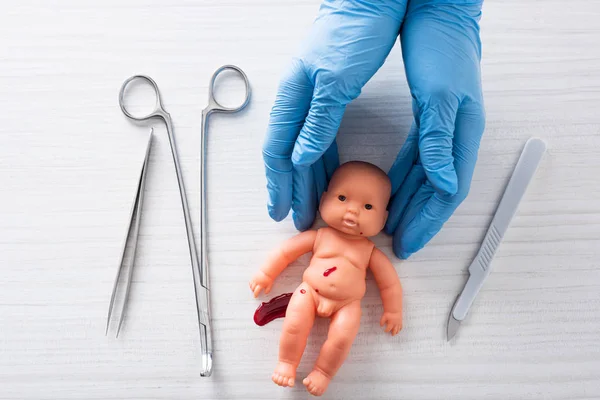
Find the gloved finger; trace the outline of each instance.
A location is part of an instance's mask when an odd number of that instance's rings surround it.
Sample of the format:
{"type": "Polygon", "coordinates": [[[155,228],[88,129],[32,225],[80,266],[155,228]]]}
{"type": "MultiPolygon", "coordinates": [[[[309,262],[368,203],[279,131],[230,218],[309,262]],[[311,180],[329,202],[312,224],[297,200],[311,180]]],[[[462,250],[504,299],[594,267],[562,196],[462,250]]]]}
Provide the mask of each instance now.
{"type": "Polygon", "coordinates": [[[320,157],[311,167],[313,171],[315,187],[317,199],[315,200],[317,205],[321,197],[327,186],[327,181],[326,170],[323,157],[320,157]]]}
{"type": "Polygon", "coordinates": [[[392,248],[397,256],[402,259],[407,259],[413,253],[408,249],[412,249],[412,245],[411,241],[417,240],[414,235],[406,235],[409,226],[419,213],[427,202],[435,192],[429,181],[425,181],[418,189],[406,207],[403,215],[398,227],[394,232],[392,243],[392,248]]]}
{"type": "Polygon", "coordinates": [[[269,196],[268,211],[271,218],[277,221],[284,219],[287,215],[292,205],[292,194],[293,178],[291,157],[296,140],[309,110],[313,92],[313,87],[299,61],[295,61],[281,81],[271,113],[270,120],[263,146],[263,156],[267,181],[267,188],[269,196]]]}
{"type": "Polygon", "coordinates": [[[316,215],[317,205],[317,195],[315,186],[314,171],[312,167],[293,167],[293,190],[292,203],[293,219],[295,227],[300,231],[304,231],[310,228],[314,221],[316,215]]]}
{"type": "Polygon", "coordinates": [[[450,92],[440,91],[429,95],[428,101],[420,107],[418,118],[419,124],[419,152],[422,163],[428,178],[436,190],[443,194],[455,195],[458,188],[458,180],[454,165],[453,152],[453,141],[456,117],[459,104],[458,98],[450,92]]]}
{"type": "Polygon", "coordinates": [[[343,96],[337,96],[338,89],[337,86],[343,85],[340,79],[334,73],[326,71],[320,74],[317,78],[315,85],[314,93],[308,114],[297,139],[293,151],[292,158],[292,163],[296,166],[302,166],[306,167],[312,165],[317,159],[321,158],[326,151],[334,141],[341,123],[348,99],[343,96]]]}
{"type": "Polygon", "coordinates": [[[322,196],[328,185],[328,183],[339,164],[338,150],[336,141],[333,142],[323,156],[316,161],[312,166],[314,177],[316,193],[317,194],[316,203],[317,207],[322,196]]]}
{"type": "Polygon", "coordinates": [[[422,165],[418,164],[412,167],[398,192],[392,197],[390,206],[388,212],[388,217],[384,229],[387,234],[393,234],[396,230],[409,203],[417,191],[423,184],[425,180],[425,173],[422,165]]]}
{"type": "Polygon", "coordinates": [[[392,189],[392,197],[402,185],[405,179],[411,170],[418,157],[418,147],[419,131],[417,126],[414,121],[410,129],[408,136],[393,164],[388,173],[388,175],[391,181],[392,189]]]}
{"type": "Polygon", "coordinates": [[[467,196],[469,191],[476,162],[480,142],[485,126],[485,118],[483,109],[480,104],[472,104],[461,108],[456,119],[456,128],[454,149],[455,157],[455,167],[458,178],[458,188],[456,196],[444,195],[426,188],[430,187],[429,183],[425,183],[423,191],[419,191],[409,206],[399,229],[394,237],[394,250],[407,257],[424,247],[441,228],[467,196]],[[426,202],[422,200],[429,198],[426,202]]]}
{"type": "Polygon", "coordinates": [[[332,175],[339,166],[339,160],[338,149],[336,139],[333,142],[324,154],[313,166],[315,174],[315,179],[317,190],[317,204],[318,204],[324,192],[327,188],[332,175]]]}
{"type": "Polygon", "coordinates": [[[340,165],[338,147],[335,139],[324,154],[323,158],[326,174],[327,183],[329,182],[334,172],[340,165]]]}
{"type": "MultiPolygon", "coordinates": [[[[425,208],[437,199],[443,196],[436,192],[428,182],[417,193],[408,207],[404,218],[394,236],[393,243],[393,248],[395,252],[399,254],[401,259],[406,259],[422,248],[441,227],[443,223],[441,220],[427,218],[423,212],[425,208]]],[[[444,196],[449,198],[452,196],[444,196]]]]}

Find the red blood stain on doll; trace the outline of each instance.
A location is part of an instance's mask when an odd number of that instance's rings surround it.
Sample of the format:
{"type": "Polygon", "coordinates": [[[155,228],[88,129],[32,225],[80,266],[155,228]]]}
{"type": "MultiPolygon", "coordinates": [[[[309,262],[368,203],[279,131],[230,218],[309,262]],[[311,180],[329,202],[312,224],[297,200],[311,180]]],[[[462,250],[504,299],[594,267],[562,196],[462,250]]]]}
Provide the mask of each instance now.
{"type": "Polygon", "coordinates": [[[319,293],[319,290],[317,289],[315,289],[316,293],[319,293]]]}
{"type": "Polygon", "coordinates": [[[360,232],[360,235],[364,234],[362,233],[364,232],[360,232]]]}
{"type": "Polygon", "coordinates": [[[285,293],[274,298],[267,302],[263,302],[257,309],[254,314],[254,321],[257,325],[262,326],[267,324],[275,319],[284,317],[290,300],[293,293],[285,293]]]}
{"type": "Polygon", "coordinates": [[[328,269],[324,271],[323,276],[327,277],[328,276],[336,270],[337,270],[337,267],[335,266],[333,267],[328,269]]]}
{"type": "Polygon", "coordinates": [[[301,294],[305,294],[306,293],[305,289],[301,289],[300,292],[301,294]]]}

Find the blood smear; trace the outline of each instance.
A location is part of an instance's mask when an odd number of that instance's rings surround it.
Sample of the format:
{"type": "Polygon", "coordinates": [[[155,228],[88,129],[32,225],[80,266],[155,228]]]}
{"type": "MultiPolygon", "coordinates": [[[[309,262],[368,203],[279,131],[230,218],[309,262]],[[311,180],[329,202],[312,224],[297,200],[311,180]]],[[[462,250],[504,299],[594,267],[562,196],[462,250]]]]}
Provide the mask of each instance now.
{"type": "Polygon", "coordinates": [[[335,266],[331,268],[324,271],[323,275],[326,277],[330,275],[330,274],[336,270],[337,270],[337,267],[335,266]]]}
{"type": "Polygon", "coordinates": [[[267,302],[263,302],[257,309],[254,314],[254,321],[258,326],[263,326],[275,319],[284,317],[290,300],[293,293],[285,293],[274,298],[267,302]]]}

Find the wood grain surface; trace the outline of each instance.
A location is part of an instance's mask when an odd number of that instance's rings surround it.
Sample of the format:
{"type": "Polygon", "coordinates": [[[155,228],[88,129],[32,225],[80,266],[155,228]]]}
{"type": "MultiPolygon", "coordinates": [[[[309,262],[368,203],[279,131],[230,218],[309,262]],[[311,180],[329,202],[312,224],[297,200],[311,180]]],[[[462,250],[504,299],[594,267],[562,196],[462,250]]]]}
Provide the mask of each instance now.
{"type": "MultiPolygon", "coordinates": [[[[4,1],[0,15],[0,376],[0,399],[309,399],[300,380],[309,372],[327,332],[327,321],[319,321],[312,332],[294,389],[278,388],[269,380],[276,361],[281,320],[259,328],[251,321],[254,310],[266,297],[254,300],[247,286],[250,277],[274,245],[296,233],[290,218],[278,224],[269,219],[261,147],[279,76],[311,25],[321,1],[231,0],[175,0],[39,1],[4,1]],[[199,150],[201,111],[207,103],[209,78],[217,67],[231,63],[244,69],[252,84],[250,105],[240,114],[211,116],[208,129],[208,189],[210,272],[215,337],[213,377],[199,378],[199,338],[183,217],[165,126],[160,123],[135,124],[125,118],[118,106],[118,88],[129,75],[147,73],[158,82],[166,109],[171,113],[196,233],[199,228],[199,150]],[[108,303],[150,126],[154,132],[137,260],[125,322],[118,340],[104,334],[108,303]]],[[[383,308],[373,278],[369,278],[361,328],[348,359],[323,398],[334,399],[599,399],[600,389],[600,3],[595,1],[493,1],[485,2],[482,21],[483,79],[488,120],[470,195],[430,245],[404,262],[393,257],[390,238],[382,234],[375,241],[393,260],[405,289],[405,329],[393,339],[377,325],[383,308]],[[466,267],[474,256],[525,141],[533,135],[547,140],[548,151],[495,258],[493,271],[454,341],[446,343],[445,326],[449,309],[467,277],[466,267]]],[[[389,169],[405,138],[411,121],[410,99],[398,44],[385,64],[346,113],[339,137],[341,160],[364,159],[389,169]]],[[[283,273],[273,289],[273,295],[294,289],[309,258],[302,257],[283,273]]],[[[241,100],[243,85],[234,75],[218,81],[217,97],[229,105],[241,100]]],[[[132,95],[130,106],[138,111],[153,105],[149,88],[138,87],[132,95]]]]}

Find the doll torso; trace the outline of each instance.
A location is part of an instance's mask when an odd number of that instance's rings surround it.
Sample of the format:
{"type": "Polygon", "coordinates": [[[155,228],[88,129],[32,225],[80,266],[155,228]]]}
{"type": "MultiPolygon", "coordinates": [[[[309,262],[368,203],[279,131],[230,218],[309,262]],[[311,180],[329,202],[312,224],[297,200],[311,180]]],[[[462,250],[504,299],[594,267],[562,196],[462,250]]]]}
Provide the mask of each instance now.
{"type": "Polygon", "coordinates": [[[303,280],[313,289],[320,300],[333,300],[336,309],[355,300],[361,300],[366,290],[366,272],[374,245],[368,238],[348,238],[334,229],[326,227],[319,230],[316,238],[310,263],[303,276],[303,280]]]}

